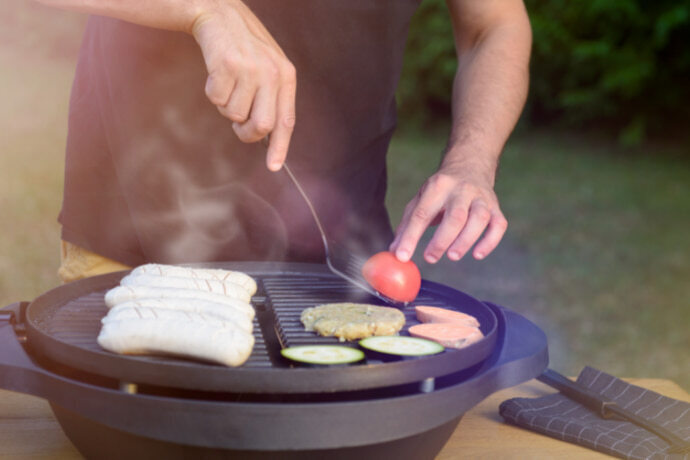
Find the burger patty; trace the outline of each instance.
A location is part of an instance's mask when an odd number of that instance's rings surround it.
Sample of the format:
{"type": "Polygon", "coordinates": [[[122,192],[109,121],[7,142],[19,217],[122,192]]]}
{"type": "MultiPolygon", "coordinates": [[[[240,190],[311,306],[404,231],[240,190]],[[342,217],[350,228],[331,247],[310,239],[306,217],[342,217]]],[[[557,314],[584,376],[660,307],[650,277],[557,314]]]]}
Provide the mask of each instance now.
{"type": "Polygon", "coordinates": [[[301,321],[307,331],[314,331],[323,336],[333,336],[338,337],[340,341],[353,340],[374,336],[395,335],[404,326],[405,318],[401,311],[394,308],[366,304],[352,303],[331,303],[305,309],[301,315],[301,321]]]}

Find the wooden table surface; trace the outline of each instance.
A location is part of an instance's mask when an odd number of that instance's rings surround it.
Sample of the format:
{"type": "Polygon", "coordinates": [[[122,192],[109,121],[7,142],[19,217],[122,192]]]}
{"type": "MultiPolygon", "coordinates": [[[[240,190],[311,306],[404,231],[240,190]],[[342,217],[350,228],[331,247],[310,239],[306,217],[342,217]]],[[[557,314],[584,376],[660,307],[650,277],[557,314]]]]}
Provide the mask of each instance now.
{"type": "MultiPolygon", "coordinates": [[[[555,391],[535,380],[495,393],[475,407],[464,416],[455,432],[439,454],[436,460],[477,459],[599,459],[612,458],[594,451],[506,424],[498,414],[498,405],[505,400],[517,396],[533,397],[545,395],[555,391]]],[[[0,390],[0,458],[4,460],[49,459],[66,460],[81,459],[80,455],[63,433],[46,402],[41,399],[12,392],[0,390]]],[[[690,395],[672,381],[659,379],[626,379],[632,383],[680,400],[690,401],[690,395]]]]}

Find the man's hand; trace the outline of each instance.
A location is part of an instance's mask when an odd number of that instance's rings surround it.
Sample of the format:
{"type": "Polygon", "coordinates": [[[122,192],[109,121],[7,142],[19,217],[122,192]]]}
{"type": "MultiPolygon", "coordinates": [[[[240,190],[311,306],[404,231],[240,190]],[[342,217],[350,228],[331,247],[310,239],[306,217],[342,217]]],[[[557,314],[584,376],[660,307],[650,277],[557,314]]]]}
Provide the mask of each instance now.
{"type": "Polygon", "coordinates": [[[456,167],[443,167],[426,181],[417,194],[406,207],[394,240],[389,249],[401,260],[409,260],[425,230],[431,225],[439,225],[424,252],[425,260],[430,263],[436,263],[446,251],[449,259],[456,261],[461,259],[486,230],[484,236],[474,248],[473,255],[476,259],[482,259],[495,249],[506,231],[507,222],[500,209],[498,201],[493,189],[493,178],[465,165],[456,167]]]}
{"type": "Polygon", "coordinates": [[[217,2],[213,7],[200,13],[194,22],[192,32],[202,51],[209,75],[205,87],[206,95],[222,114],[233,122],[232,126],[239,139],[247,143],[259,141],[271,133],[267,156],[267,167],[275,172],[280,169],[286,157],[295,121],[296,70],[279,46],[255,15],[240,1],[217,2]]]}
{"type": "Polygon", "coordinates": [[[201,48],[209,75],[205,88],[207,96],[223,115],[233,121],[233,128],[240,140],[247,142],[255,142],[271,134],[267,157],[268,168],[275,171],[280,169],[286,157],[295,121],[296,70],[281,49],[260,21],[241,0],[36,0],[49,6],[116,18],[144,26],[184,32],[193,34],[201,48]]]}
{"type": "Polygon", "coordinates": [[[448,148],[439,170],[425,182],[418,194],[408,204],[390,248],[402,262],[408,260],[414,252],[421,236],[430,225],[439,224],[424,253],[425,260],[430,263],[438,261],[446,251],[450,260],[458,260],[479,240],[472,253],[476,259],[482,259],[495,249],[506,231],[507,222],[500,209],[494,190],[494,179],[500,153],[522,110],[527,92],[529,54],[531,45],[531,32],[529,22],[522,0],[446,0],[450,11],[453,26],[458,65],[453,91],[453,124],[448,148]]]}

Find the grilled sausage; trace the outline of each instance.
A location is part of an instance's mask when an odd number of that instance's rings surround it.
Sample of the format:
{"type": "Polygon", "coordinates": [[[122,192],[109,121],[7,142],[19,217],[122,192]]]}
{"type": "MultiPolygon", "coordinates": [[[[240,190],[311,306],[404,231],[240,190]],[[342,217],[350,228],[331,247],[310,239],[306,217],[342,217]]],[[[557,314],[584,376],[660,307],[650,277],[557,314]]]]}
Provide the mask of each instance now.
{"type": "Polygon", "coordinates": [[[206,360],[230,366],[239,366],[249,358],[254,344],[254,336],[229,323],[219,327],[215,322],[199,318],[193,322],[180,319],[168,319],[132,318],[105,322],[97,339],[100,346],[107,350],[121,354],[167,354],[206,360]]]}
{"type": "Polygon", "coordinates": [[[163,288],[189,289],[219,294],[240,300],[248,303],[251,297],[248,292],[240,285],[227,281],[222,281],[206,279],[201,279],[148,275],[128,275],[120,281],[120,286],[139,286],[163,288]]]}
{"type": "Polygon", "coordinates": [[[191,289],[168,288],[139,286],[118,286],[108,291],[105,296],[105,303],[110,308],[128,301],[146,299],[171,299],[182,300],[186,302],[193,300],[198,300],[226,305],[241,311],[247,311],[252,318],[254,314],[254,309],[248,302],[226,296],[221,294],[191,289]]]}
{"type": "Polygon", "coordinates": [[[173,265],[157,264],[146,264],[137,267],[131,271],[130,276],[148,275],[172,277],[177,277],[214,280],[223,282],[226,281],[241,285],[251,296],[255,294],[257,290],[257,285],[254,279],[250,276],[243,272],[219,269],[192,268],[173,265]]]}
{"type": "MultiPolygon", "coordinates": [[[[240,312],[219,304],[208,304],[211,308],[199,308],[195,310],[174,308],[163,308],[159,306],[171,303],[154,299],[145,299],[141,301],[126,302],[111,309],[101,321],[102,324],[125,319],[148,319],[177,320],[207,324],[223,327],[228,324],[236,326],[246,332],[251,333],[253,328],[252,320],[244,312],[240,312]]],[[[183,302],[176,305],[188,305],[183,302]]]]}

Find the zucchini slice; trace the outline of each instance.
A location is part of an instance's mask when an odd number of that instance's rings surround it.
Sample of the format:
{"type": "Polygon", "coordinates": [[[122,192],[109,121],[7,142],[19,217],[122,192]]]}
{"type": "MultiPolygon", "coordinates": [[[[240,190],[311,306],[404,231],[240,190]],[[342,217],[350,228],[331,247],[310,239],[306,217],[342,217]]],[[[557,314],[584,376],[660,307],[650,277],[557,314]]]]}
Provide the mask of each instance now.
{"type": "Polygon", "coordinates": [[[381,353],[405,356],[419,356],[436,354],[443,351],[444,347],[438,343],[428,340],[414,337],[404,336],[372,336],[359,341],[359,345],[366,349],[381,353]]]}
{"type": "Polygon", "coordinates": [[[295,346],[282,349],[280,354],[284,357],[294,361],[311,364],[326,365],[348,364],[362,360],[365,354],[360,350],[346,346],[334,345],[305,345],[303,346],[295,346]]]}

